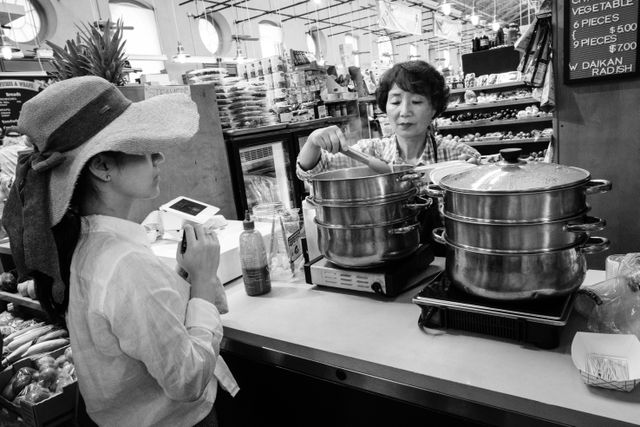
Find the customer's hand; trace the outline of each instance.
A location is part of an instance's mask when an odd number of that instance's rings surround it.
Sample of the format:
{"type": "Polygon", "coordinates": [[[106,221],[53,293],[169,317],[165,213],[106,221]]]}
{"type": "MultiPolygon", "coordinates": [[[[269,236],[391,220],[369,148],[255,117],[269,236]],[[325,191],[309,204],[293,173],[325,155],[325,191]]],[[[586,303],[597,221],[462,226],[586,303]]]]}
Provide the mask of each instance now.
{"type": "Polygon", "coordinates": [[[200,298],[212,303],[216,306],[221,314],[228,312],[227,300],[223,285],[217,276],[220,258],[220,244],[215,231],[206,229],[201,225],[194,225],[186,224],[183,228],[187,244],[184,254],[181,253],[180,244],[178,246],[176,258],[180,269],[185,271],[191,286],[191,298],[200,298]]]}
{"type": "Polygon", "coordinates": [[[328,127],[314,130],[308,137],[307,142],[332,153],[336,153],[341,151],[348,146],[347,140],[345,136],[338,126],[333,125],[328,127]]]}
{"type": "Polygon", "coordinates": [[[185,224],[183,228],[187,244],[185,252],[181,253],[179,243],[176,256],[178,264],[188,275],[191,281],[198,280],[207,280],[216,275],[220,259],[220,245],[217,235],[214,231],[206,231],[202,225],[196,224],[185,224]]]}

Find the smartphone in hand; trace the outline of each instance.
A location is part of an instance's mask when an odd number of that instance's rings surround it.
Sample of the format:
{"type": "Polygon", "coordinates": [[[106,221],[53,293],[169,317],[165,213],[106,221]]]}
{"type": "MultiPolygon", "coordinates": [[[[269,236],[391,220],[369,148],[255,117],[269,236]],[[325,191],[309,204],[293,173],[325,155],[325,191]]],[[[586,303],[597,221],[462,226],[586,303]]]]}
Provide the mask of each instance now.
{"type": "Polygon", "coordinates": [[[180,253],[183,254],[184,254],[187,248],[186,233],[184,230],[181,242],[180,253]]]}

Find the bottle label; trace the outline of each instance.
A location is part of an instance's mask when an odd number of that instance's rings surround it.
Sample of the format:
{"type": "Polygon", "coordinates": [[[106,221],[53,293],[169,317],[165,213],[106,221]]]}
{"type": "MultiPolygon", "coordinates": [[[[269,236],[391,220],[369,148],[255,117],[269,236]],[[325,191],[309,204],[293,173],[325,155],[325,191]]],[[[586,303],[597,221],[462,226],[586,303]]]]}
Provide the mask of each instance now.
{"type": "Polygon", "coordinates": [[[288,237],[288,252],[290,255],[290,261],[292,262],[298,259],[302,254],[301,244],[300,239],[300,230],[297,230],[288,237]]]}
{"type": "Polygon", "coordinates": [[[251,296],[263,294],[269,292],[271,288],[270,276],[268,266],[257,268],[243,268],[242,272],[246,293],[251,296]]]}

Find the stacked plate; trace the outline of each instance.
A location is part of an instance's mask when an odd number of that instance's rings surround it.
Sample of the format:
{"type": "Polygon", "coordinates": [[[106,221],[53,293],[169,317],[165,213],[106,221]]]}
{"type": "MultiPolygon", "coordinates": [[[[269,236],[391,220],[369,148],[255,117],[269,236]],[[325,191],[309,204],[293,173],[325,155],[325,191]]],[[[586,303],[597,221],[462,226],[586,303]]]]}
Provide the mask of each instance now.
{"type": "Polygon", "coordinates": [[[222,82],[223,78],[227,76],[228,72],[225,68],[204,68],[190,71],[186,73],[187,79],[187,84],[205,84],[210,83],[219,84],[222,82]]]}
{"type": "Polygon", "coordinates": [[[276,123],[276,118],[274,114],[269,111],[266,95],[267,91],[266,86],[261,82],[252,82],[226,77],[223,81],[220,87],[216,92],[221,120],[223,127],[229,127],[233,129],[264,126],[276,123]]]}

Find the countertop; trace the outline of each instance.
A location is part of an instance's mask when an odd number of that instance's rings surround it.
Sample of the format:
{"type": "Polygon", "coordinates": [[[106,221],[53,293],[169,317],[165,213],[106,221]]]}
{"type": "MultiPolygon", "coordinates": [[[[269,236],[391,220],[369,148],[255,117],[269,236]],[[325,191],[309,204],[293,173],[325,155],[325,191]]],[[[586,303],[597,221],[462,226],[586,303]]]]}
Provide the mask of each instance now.
{"type": "MultiPolygon", "coordinates": [[[[570,346],[576,330],[585,330],[584,320],[575,311],[561,335],[559,348],[545,350],[511,341],[460,331],[422,330],[417,323],[421,309],[410,300],[422,289],[419,285],[394,298],[309,285],[301,277],[287,282],[273,280],[271,293],[257,297],[247,297],[241,277],[226,286],[230,311],[222,317],[225,329],[223,348],[228,351],[251,352],[265,361],[307,374],[386,395],[402,400],[502,425],[531,425],[560,424],[601,426],[640,424],[640,387],[629,393],[589,387],[584,384],[571,359],[570,346]]],[[[584,285],[596,283],[604,279],[604,271],[589,270],[584,285]]],[[[444,260],[437,257],[434,263],[444,266],[444,260]]]]}
{"type": "MultiPolygon", "coordinates": [[[[551,351],[512,341],[462,331],[421,329],[417,323],[421,308],[410,301],[421,289],[420,284],[393,298],[378,295],[309,285],[299,273],[294,279],[287,281],[273,280],[271,293],[251,298],[245,294],[242,277],[225,285],[230,309],[222,318],[225,331],[222,349],[297,372],[418,405],[497,425],[533,426],[562,424],[584,426],[619,426],[640,425],[640,386],[629,393],[585,386],[571,359],[570,346],[576,330],[586,331],[585,320],[574,311],[561,333],[559,346],[551,351]]],[[[605,271],[588,270],[583,287],[605,280],[605,271]]],[[[444,267],[444,259],[436,258],[433,264],[444,267]]]]}

